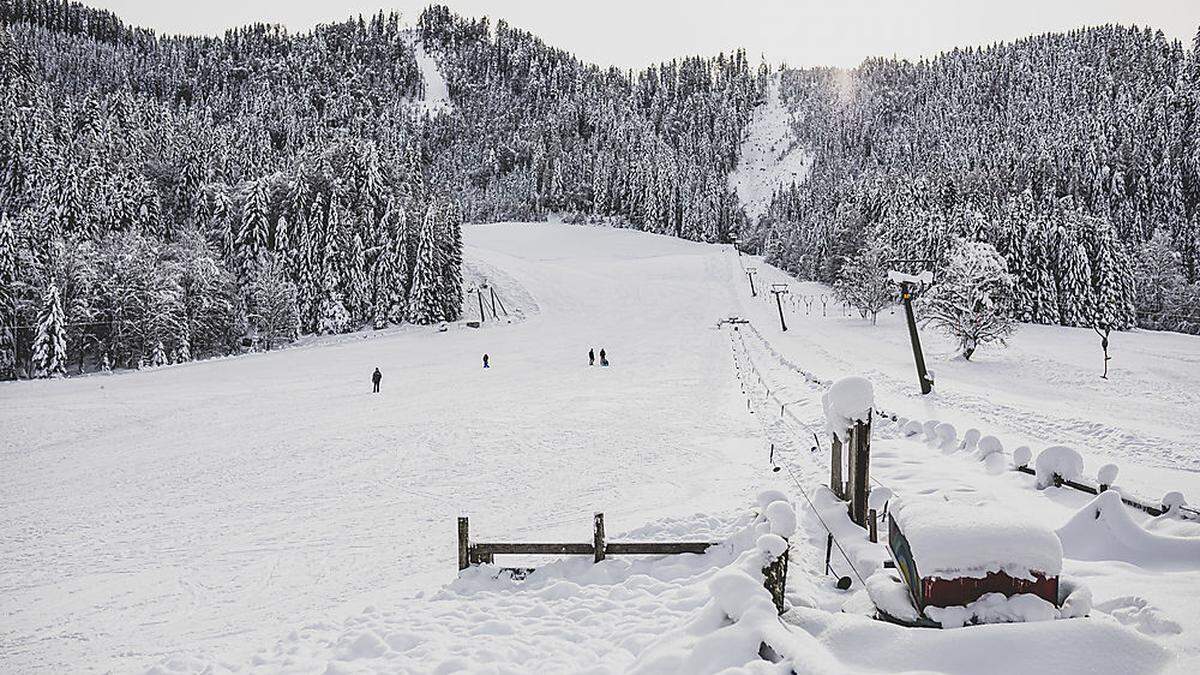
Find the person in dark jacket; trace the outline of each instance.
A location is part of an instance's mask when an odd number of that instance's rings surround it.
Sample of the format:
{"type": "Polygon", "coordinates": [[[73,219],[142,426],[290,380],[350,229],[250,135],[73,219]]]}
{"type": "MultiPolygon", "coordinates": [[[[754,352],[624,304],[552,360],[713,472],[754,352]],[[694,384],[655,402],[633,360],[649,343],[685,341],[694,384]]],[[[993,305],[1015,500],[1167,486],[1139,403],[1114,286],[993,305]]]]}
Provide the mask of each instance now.
{"type": "Polygon", "coordinates": [[[372,375],[373,393],[380,393],[380,385],[382,377],[381,372],[377,366],[374,371],[372,375]]]}
{"type": "Polygon", "coordinates": [[[593,348],[589,348],[588,356],[589,360],[589,366],[595,366],[595,356],[596,358],[595,352],[593,348]]]}
{"type": "Polygon", "coordinates": [[[608,366],[609,363],[606,357],[606,352],[602,347],[599,353],[600,359],[600,366],[608,366]]]}
{"type": "Polygon", "coordinates": [[[488,354],[485,353],[483,356],[483,368],[489,368],[489,358],[488,354]]]}

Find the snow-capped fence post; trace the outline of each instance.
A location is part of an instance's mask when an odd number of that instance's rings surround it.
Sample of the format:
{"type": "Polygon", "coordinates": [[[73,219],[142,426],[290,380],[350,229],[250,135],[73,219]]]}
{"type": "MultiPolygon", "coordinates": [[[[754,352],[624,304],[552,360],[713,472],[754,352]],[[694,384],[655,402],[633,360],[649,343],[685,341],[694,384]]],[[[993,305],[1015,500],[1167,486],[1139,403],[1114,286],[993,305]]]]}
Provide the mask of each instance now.
{"type": "Polygon", "coordinates": [[[469,552],[468,517],[458,517],[458,566],[460,571],[467,569],[470,565],[469,552]]]}
{"type": "Polygon", "coordinates": [[[603,513],[597,512],[594,516],[594,562],[598,563],[605,559],[605,540],[604,517],[603,513]]]}

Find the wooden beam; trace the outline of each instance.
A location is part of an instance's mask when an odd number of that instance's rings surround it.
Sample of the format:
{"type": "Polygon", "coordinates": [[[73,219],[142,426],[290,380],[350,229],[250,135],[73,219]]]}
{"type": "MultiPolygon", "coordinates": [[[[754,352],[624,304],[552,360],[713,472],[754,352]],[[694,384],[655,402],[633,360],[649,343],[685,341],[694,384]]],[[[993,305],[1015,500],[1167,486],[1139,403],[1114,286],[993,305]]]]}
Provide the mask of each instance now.
{"type": "Polygon", "coordinates": [[[717,543],[707,542],[608,542],[605,547],[607,555],[666,555],[688,553],[704,553],[710,548],[718,545],[717,543]]]}
{"type": "Polygon", "coordinates": [[[594,516],[594,539],[593,543],[594,553],[594,562],[598,563],[604,560],[606,551],[605,542],[605,538],[604,517],[603,513],[596,513],[594,516]]]}
{"type": "Polygon", "coordinates": [[[538,555],[594,555],[595,551],[593,543],[476,543],[473,547],[476,552],[481,555],[508,555],[515,554],[538,555]]]}
{"type": "Polygon", "coordinates": [[[458,565],[460,571],[468,568],[471,563],[469,553],[468,524],[468,517],[458,517],[458,565]]]}

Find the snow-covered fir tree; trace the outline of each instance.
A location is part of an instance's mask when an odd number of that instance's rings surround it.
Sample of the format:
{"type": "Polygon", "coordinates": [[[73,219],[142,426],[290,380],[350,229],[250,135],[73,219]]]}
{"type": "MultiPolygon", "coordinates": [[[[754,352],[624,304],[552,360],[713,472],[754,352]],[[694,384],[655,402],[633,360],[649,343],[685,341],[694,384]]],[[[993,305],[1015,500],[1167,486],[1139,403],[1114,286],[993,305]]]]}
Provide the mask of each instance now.
{"type": "Polygon", "coordinates": [[[52,282],[46,290],[37,324],[36,335],[33,342],[33,367],[35,377],[44,378],[57,377],[65,375],[67,362],[65,324],[60,293],[57,285],[52,282]]]}

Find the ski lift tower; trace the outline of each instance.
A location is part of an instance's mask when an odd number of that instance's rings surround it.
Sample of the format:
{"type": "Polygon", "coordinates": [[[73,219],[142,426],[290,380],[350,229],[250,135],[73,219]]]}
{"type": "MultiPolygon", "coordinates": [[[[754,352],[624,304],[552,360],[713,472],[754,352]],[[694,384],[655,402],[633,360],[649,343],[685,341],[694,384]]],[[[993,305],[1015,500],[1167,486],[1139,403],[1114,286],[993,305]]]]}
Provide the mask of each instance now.
{"type": "MultiPolygon", "coordinates": [[[[900,286],[902,304],[903,302],[921,393],[925,395],[931,393],[934,382],[932,375],[927,371],[912,306],[912,300],[923,289],[933,283],[933,271],[926,269],[917,275],[911,275],[892,269],[888,273],[889,279],[900,286]]],[[[894,260],[889,262],[889,266],[893,267],[898,263],[920,263],[927,264],[931,262],[927,260],[894,260]]]]}
{"type": "Polygon", "coordinates": [[[756,289],[754,283],[754,276],[757,272],[758,268],[754,266],[748,266],[744,268],[748,277],[752,294],[752,297],[757,297],[756,289]]]}
{"type": "Polygon", "coordinates": [[[788,285],[785,283],[773,283],[770,288],[770,292],[775,295],[782,331],[785,332],[788,330],[784,319],[781,302],[781,296],[788,293],[788,285]]]}

